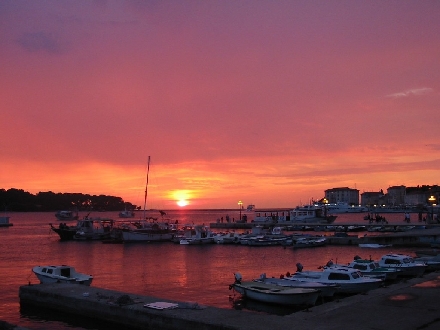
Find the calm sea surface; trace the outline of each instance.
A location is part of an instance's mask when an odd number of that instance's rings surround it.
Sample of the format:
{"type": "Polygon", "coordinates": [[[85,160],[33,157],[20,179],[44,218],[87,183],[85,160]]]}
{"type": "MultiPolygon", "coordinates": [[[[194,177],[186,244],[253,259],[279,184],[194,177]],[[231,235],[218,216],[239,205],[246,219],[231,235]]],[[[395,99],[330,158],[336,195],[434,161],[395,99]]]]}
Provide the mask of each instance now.
{"type": "MultiPolygon", "coordinates": [[[[278,276],[287,272],[294,272],[296,263],[301,262],[305,269],[316,269],[331,259],[340,263],[348,263],[356,255],[377,259],[382,255],[391,251],[414,255],[414,250],[407,248],[363,249],[356,246],[330,246],[311,249],[303,249],[295,250],[279,246],[263,247],[254,247],[238,245],[222,245],[190,246],[171,243],[151,243],[105,244],[99,242],[59,241],[58,235],[50,230],[49,223],[59,224],[53,213],[10,213],[12,227],[0,228],[0,272],[2,279],[0,283],[0,319],[15,324],[32,329],[108,329],[109,326],[90,320],[86,322],[45,311],[21,309],[18,294],[20,286],[40,283],[31,270],[34,265],[57,264],[67,264],[75,267],[77,271],[94,275],[93,286],[135,294],[153,296],[160,298],[189,302],[229,309],[234,308],[230,298],[235,294],[228,288],[234,279],[234,272],[241,272],[245,281],[255,278],[264,272],[269,276],[278,276]]],[[[180,210],[168,212],[167,216],[182,223],[209,224],[228,214],[231,218],[239,219],[239,212],[228,210],[180,210]]],[[[366,224],[362,217],[366,214],[340,214],[334,224],[353,223],[366,224]]],[[[385,214],[390,224],[403,222],[403,213],[385,214]]],[[[118,221],[117,212],[100,212],[89,214],[93,217],[110,217],[118,221]]],[[[253,214],[247,212],[249,221],[253,218],[253,214]]],[[[417,222],[415,213],[411,219],[413,223],[417,222]]]]}

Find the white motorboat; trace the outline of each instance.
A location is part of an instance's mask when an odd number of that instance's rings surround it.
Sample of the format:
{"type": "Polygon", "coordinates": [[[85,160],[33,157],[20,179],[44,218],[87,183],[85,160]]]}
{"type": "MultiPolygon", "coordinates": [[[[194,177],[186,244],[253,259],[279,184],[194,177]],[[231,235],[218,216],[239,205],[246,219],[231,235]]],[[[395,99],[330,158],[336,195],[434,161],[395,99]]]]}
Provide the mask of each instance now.
{"type": "Polygon", "coordinates": [[[288,278],[284,277],[280,278],[268,278],[264,272],[258,279],[254,279],[255,282],[278,285],[279,286],[299,288],[304,288],[315,289],[320,291],[320,296],[325,297],[332,297],[336,293],[340,286],[336,284],[327,284],[316,282],[302,282],[294,279],[287,273],[288,278]]]}
{"type": "Polygon", "coordinates": [[[292,236],[283,234],[282,228],[278,226],[273,228],[272,229],[269,233],[268,233],[261,235],[257,235],[252,237],[248,237],[247,244],[247,245],[252,246],[265,246],[282,245],[286,245],[287,240],[291,238],[291,237],[292,236]]]}
{"type": "Polygon", "coordinates": [[[326,238],[324,237],[308,236],[304,236],[302,237],[298,237],[293,239],[292,245],[294,249],[301,248],[309,248],[314,247],[325,246],[326,244],[326,238]]]}
{"type": "Polygon", "coordinates": [[[438,254],[434,256],[430,256],[420,257],[414,258],[414,261],[417,262],[425,263],[427,266],[427,270],[430,271],[435,271],[440,270],[440,254],[438,254]]]}
{"type": "Polygon", "coordinates": [[[352,268],[357,269],[361,272],[363,276],[369,276],[373,277],[382,278],[387,281],[391,280],[395,280],[401,272],[401,270],[393,268],[381,267],[377,261],[367,259],[363,259],[357,256],[356,255],[354,259],[348,266],[352,268]]]}
{"type": "Polygon", "coordinates": [[[78,212],[76,211],[64,210],[60,210],[62,211],[57,211],[55,214],[55,216],[58,220],[63,221],[74,220],[78,220],[78,212]]]}
{"type": "MultiPolygon", "coordinates": [[[[338,284],[340,287],[338,291],[339,293],[352,294],[362,293],[383,286],[383,280],[369,277],[364,277],[359,270],[344,266],[346,267],[331,266],[333,267],[325,267],[320,271],[298,271],[291,276],[292,279],[305,282],[315,282],[327,284],[329,283],[334,284],[338,284]]],[[[291,277],[286,277],[284,278],[288,279],[291,277]]]]}
{"type": "Polygon", "coordinates": [[[418,277],[422,276],[428,266],[422,262],[416,262],[411,256],[402,254],[395,253],[391,253],[382,256],[378,262],[381,267],[394,268],[401,270],[400,276],[418,277]]]}
{"type": "Polygon", "coordinates": [[[135,214],[132,210],[128,210],[124,209],[126,210],[119,212],[119,217],[122,218],[134,218],[135,214]]]}
{"type": "Polygon", "coordinates": [[[47,283],[69,283],[80,284],[90,286],[93,280],[93,276],[77,272],[74,267],[69,266],[65,265],[49,265],[45,266],[35,266],[32,270],[42,284],[47,283]]]}
{"type": "Polygon", "coordinates": [[[214,238],[216,235],[210,230],[208,226],[200,225],[187,225],[182,228],[183,232],[181,235],[177,235],[173,240],[173,241],[182,245],[193,245],[210,244],[215,243],[214,238]]]}
{"type": "Polygon", "coordinates": [[[241,234],[234,232],[227,232],[225,233],[219,233],[214,236],[214,242],[218,244],[239,244],[240,240],[241,234]]]}
{"type": "Polygon", "coordinates": [[[320,294],[319,290],[308,288],[299,288],[262,283],[253,281],[247,282],[242,282],[242,278],[240,273],[235,273],[235,280],[234,284],[230,285],[230,289],[234,290],[243,296],[250,299],[266,303],[285,305],[308,306],[314,306],[320,294]]]}
{"type": "Polygon", "coordinates": [[[417,257],[433,257],[439,255],[440,255],[440,249],[428,249],[424,250],[416,250],[415,253],[417,257]]]}
{"type": "Polygon", "coordinates": [[[391,244],[387,245],[382,244],[368,243],[362,243],[357,245],[362,248],[382,248],[389,247],[393,246],[391,244]]]}

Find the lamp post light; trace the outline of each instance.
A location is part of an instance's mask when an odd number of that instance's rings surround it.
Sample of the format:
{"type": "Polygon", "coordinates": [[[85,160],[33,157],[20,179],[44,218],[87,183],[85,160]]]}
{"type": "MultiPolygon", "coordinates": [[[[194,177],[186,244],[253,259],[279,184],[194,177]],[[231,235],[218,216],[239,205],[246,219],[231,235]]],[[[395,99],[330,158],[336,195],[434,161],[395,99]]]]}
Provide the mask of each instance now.
{"type": "Polygon", "coordinates": [[[240,222],[242,218],[241,214],[242,210],[242,206],[243,204],[241,200],[238,202],[238,203],[240,211],[240,215],[239,218],[240,222]]]}
{"type": "Polygon", "coordinates": [[[328,206],[327,208],[328,200],[325,198],[322,200],[324,204],[324,209],[323,207],[324,213],[324,218],[327,218],[328,206]]]}
{"type": "Polygon", "coordinates": [[[435,222],[434,221],[434,207],[436,200],[435,196],[431,195],[429,199],[428,200],[431,205],[431,223],[435,222]]]}

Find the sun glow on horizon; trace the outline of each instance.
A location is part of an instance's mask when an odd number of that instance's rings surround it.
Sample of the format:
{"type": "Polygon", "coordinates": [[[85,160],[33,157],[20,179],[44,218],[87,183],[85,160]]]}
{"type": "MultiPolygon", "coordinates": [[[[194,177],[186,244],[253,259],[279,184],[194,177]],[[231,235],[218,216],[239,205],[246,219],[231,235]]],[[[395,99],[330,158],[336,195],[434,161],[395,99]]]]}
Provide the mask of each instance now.
{"type": "Polygon", "coordinates": [[[177,200],[177,205],[181,207],[184,207],[188,205],[189,204],[188,201],[184,200],[179,200],[178,202],[177,200]]]}
{"type": "Polygon", "coordinates": [[[171,193],[172,199],[176,201],[176,204],[180,207],[184,207],[188,205],[189,205],[189,201],[191,198],[191,193],[187,190],[176,190],[171,193]]]}

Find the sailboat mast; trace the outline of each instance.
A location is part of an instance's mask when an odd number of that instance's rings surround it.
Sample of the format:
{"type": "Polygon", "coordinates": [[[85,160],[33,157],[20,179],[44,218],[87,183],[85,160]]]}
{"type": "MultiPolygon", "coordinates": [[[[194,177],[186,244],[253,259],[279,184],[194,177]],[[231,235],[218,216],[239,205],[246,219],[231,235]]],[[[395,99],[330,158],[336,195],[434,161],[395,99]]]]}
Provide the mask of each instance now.
{"type": "Polygon", "coordinates": [[[150,156],[148,156],[148,163],[147,170],[146,183],[145,192],[144,203],[144,207],[143,218],[145,221],[146,217],[146,205],[148,190],[148,182],[149,176],[150,160],[150,156]]]}

